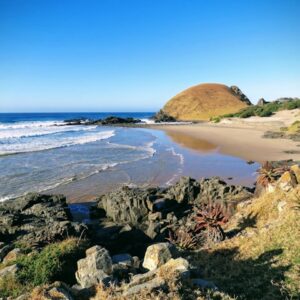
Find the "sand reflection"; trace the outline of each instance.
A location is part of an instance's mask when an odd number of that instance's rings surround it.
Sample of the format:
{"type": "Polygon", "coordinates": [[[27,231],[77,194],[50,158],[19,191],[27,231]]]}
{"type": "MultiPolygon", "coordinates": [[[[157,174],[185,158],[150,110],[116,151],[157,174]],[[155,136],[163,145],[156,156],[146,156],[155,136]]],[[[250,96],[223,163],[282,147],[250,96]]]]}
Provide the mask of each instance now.
{"type": "Polygon", "coordinates": [[[171,138],[172,141],[184,147],[203,153],[213,152],[217,149],[216,145],[204,140],[190,136],[189,135],[178,132],[176,132],[166,131],[167,135],[171,138]]]}

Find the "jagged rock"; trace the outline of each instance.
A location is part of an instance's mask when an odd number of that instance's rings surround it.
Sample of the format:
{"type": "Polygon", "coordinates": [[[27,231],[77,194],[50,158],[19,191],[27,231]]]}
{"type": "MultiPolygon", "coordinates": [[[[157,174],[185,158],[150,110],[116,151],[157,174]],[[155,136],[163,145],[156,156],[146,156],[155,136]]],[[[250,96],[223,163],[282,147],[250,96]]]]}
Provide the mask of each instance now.
{"type": "Polygon", "coordinates": [[[113,271],[112,264],[112,260],[107,250],[102,247],[97,245],[90,248],[86,250],[86,258],[81,259],[77,263],[78,269],[75,275],[78,283],[83,288],[87,288],[100,283],[108,284],[111,279],[109,275],[111,275],[113,271]]]}
{"type": "Polygon", "coordinates": [[[177,254],[176,248],[172,244],[168,243],[158,243],[148,247],[146,251],[143,263],[143,267],[149,270],[153,270],[158,268],[159,267],[164,264],[172,258],[176,256],[177,254]]]}
{"type": "Polygon", "coordinates": [[[246,200],[253,196],[253,192],[248,188],[240,186],[229,185],[217,177],[213,177],[209,179],[202,179],[200,182],[200,191],[196,200],[194,202],[199,203],[210,201],[218,202],[222,203],[231,202],[238,202],[246,200]]]}
{"type": "Polygon", "coordinates": [[[9,276],[9,277],[12,276],[12,277],[16,275],[16,274],[19,269],[18,265],[16,264],[15,264],[8,266],[3,268],[3,269],[0,270],[0,278],[6,277],[9,276]]]}
{"type": "Polygon", "coordinates": [[[7,242],[21,241],[30,246],[40,246],[63,239],[69,236],[80,236],[87,228],[82,224],[76,222],[72,222],[72,217],[64,196],[58,195],[28,194],[26,196],[0,203],[0,235],[1,239],[7,242]]]}
{"type": "Polygon", "coordinates": [[[168,189],[164,196],[168,199],[172,199],[176,200],[179,204],[185,203],[192,202],[195,200],[198,195],[200,191],[200,183],[195,180],[189,177],[181,177],[179,181],[174,185],[168,189]]]}
{"type": "Polygon", "coordinates": [[[3,262],[6,263],[10,261],[14,261],[23,254],[22,253],[22,252],[20,248],[16,248],[12,250],[4,257],[3,262]]]}
{"type": "Polygon", "coordinates": [[[98,208],[102,208],[106,211],[106,215],[112,219],[115,223],[120,224],[129,224],[134,226],[138,225],[148,217],[149,209],[147,203],[151,198],[151,194],[149,194],[149,190],[144,190],[137,188],[122,187],[122,188],[107,194],[100,197],[98,204],[98,208]]]}

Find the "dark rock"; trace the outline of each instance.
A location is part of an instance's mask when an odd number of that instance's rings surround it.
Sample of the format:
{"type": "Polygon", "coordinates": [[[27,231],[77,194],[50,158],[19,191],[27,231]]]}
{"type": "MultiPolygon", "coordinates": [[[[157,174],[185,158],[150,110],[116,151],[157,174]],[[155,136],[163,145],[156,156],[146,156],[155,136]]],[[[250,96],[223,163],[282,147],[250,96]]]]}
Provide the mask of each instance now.
{"type": "Polygon", "coordinates": [[[108,117],[101,121],[102,126],[103,125],[120,124],[134,124],[142,122],[140,121],[142,120],[131,118],[132,117],[126,118],[125,118],[110,116],[112,117],[108,117]]]}
{"type": "Polygon", "coordinates": [[[177,203],[182,204],[186,204],[190,202],[193,202],[197,197],[200,191],[200,183],[195,180],[189,177],[181,177],[179,181],[174,185],[169,188],[164,195],[165,199],[175,200],[177,203]]]}
{"type": "Polygon", "coordinates": [[[2,239],[7,242],[21,241],[30,246],[41,246],[51,242],[61,240],[69,236],[79,236],[87,229],[84,225],[76,222],[72,222],[72,217],[64,196],[60,195],[27,194],[26,196],[6,201],[0,204],[0,235],[2,239]]]}
{"type": "Polygon", "coordinates": [[[239,99],[249,105],[253,105],[252,104],[246,95],[236,86],[231,86],[230,88],[233,93],[239,97],[239,99]]]}
{"type": "Polygon", "coordinates": [[[167,122],[176,122],[176,119],[173,117],[169,115],[162,110],[161,110],[155,114],[152,119],[156,122],[154,123],[167,122]]]}
{"type": "Polygon", "coordinates": [[[151,209],[150,205],[151,201],[151,192],[149,195],[149,190],[145,190],[137,188],[122,187],[122,188],[107,194],[100,197],[98,204],[99,209],[103,208],[105,211],[107,216],[111,218],[116,224],[129,224],[133,226],[137,226],[147,219],[148,214],[151,209]]]}

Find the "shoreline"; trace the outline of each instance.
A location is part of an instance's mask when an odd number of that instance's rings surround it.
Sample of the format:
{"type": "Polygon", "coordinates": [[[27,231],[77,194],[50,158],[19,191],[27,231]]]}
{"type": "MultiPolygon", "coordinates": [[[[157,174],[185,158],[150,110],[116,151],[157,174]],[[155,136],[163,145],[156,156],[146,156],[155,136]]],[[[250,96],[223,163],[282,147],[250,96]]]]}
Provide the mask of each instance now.
{"type": "Polygon", "coordinates": [[[265,161],[275,161],[292,159],[296,161],[300,161],[300,153],[286,153],[285,151],[300,151],[299,143],[288,139],[274,139],[264,138],[263,136],[266,130],[258,126],[255,129],[240,125],[232,125],[214,124],[206,122],[208,123],[202,123],[186,125],[150,125],[149,128],[164,131],[173,141],[178,143],[182,146],[197,151],[204,151],[201,148],[197,149],[197,144],[207,144],[208,147],[217,148],[219,153],[234,156],[247,160],[255,161],[261,163],[265,161]]]}

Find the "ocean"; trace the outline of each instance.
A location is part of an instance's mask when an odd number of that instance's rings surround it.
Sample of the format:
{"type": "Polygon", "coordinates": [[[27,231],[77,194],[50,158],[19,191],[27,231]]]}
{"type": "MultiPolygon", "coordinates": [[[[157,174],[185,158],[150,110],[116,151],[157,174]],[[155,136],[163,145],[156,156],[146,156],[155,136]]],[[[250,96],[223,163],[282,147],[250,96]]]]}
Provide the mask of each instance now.
{"type": "Polygon", "coordinates": [[[167,186],[177,181],[180,176],[187,175],[197,178],[217,175],[232,182],[251,186],[255,178],[255,174],[258,164],[249,165],[241,159],[220,154],[215,147],[211,147],[204,141],[197,151],[184,147],[171,136],[167,136],[163,131],[140,128],[130,128],[87,125],[65,126],[63,120],[80,118],[95,119],[104,118],[108,116],[131,117],[147,121],[154,114],[150,112],[140,113],[83,113],[26,113],[18,114],[10,113],[0,114],[0,201],[20,196],[30,192],[61,193],[65,194],[69,202],[80,202],[89,201],[102,194],[123,185],[140,186],[149,186],[158,185],[167,186]]]}

